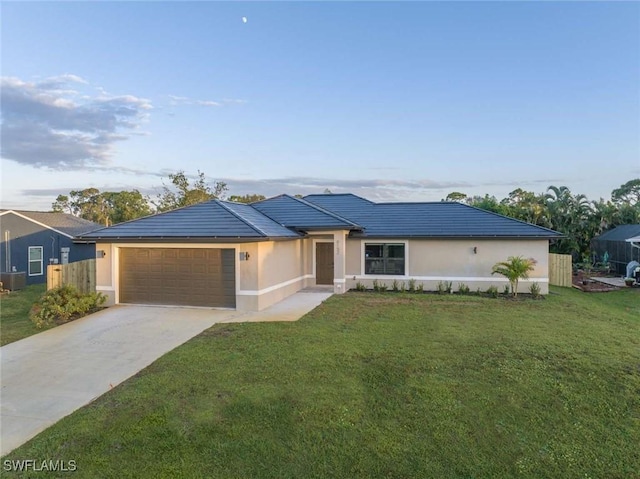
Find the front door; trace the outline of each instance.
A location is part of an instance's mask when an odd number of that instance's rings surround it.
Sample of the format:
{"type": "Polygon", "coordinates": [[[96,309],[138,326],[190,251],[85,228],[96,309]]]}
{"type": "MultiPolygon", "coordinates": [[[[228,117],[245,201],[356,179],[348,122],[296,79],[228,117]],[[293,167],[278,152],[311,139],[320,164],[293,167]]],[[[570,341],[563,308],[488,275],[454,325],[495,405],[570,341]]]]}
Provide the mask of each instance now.
{"type": "Polygon", "coordinates": [[[316,284],[321,285],[333,285],[334,273],[334,247],[333,243],[316,243],[316,284]]]}

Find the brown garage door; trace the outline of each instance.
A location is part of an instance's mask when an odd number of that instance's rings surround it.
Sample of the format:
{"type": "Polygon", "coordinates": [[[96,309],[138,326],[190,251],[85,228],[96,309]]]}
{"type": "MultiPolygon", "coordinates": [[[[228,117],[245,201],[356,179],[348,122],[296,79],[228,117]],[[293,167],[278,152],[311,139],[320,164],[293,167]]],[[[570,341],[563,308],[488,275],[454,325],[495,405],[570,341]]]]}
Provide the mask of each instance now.
{"type": "Polygon", "coordinates": [[[120,303],[224,307],[235,308],[235,249],[192,249],[170,248],[121,248],[119,255],[120,277],[120,303]]]}

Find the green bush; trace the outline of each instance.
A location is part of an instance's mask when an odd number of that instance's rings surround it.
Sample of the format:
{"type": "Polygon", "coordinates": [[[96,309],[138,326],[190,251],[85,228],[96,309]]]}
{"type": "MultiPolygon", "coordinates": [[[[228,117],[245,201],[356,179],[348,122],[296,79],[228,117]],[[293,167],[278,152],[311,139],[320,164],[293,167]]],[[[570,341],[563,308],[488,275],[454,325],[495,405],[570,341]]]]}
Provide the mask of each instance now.
{"type": "Polygon", "coordinates": [[[452,291],[452,287],[453,283],[450,281],[440,281],[437,286],[437,290],[438,294],[450,294],[452,291]]]}
{"type": "Polygon", "coordinates": [[[419,283],[421,284],[417,285],[416,290],[417,293],[423,293],[424,291],[424,285],[423,283],[419,283]]]}
{"type": "Polygon", "coordinates": [[[95,293],[81,294],[73,285],[65,285],[52,289],[44,293],[37,302],[33,305],[29,314],[30,319],[38,329],[55,324],[65,323],[71,320],[84,316],[89,313],[98,310],[105,302],[106,298],[102,293],[94,292],[95,293]]]}
{"type": "Polygon", "coordinates": [[[463,283],[459,283],[458,289],[458,293],[461,294],[469,294],[470,292],[470,287],[463,283]]]}
{"type": "Polygon", "coordinates": [[[411,294],[412,293],[416,292],[416,280],[412,278],[412,279],[409,280],[408,285],[408,290],[411,294]]]}
{"type": "Polygon", "coordinates": [[[537,282],[533,282],[530,286],[529,290],[533,298],[536,299],[541,297],[541,289],[538,283],[537,282]]]}
{"type": "Polygon", "coordinates": [[[493,298],[497,298],[498,296],[498,289],[496,286],[492,285],[491,286],[487,288],[486,292],[489,296],[493,298]]]}
{"type": "Polygon", "coordinates": [[[358,281],[356,285],[356,290],[362,292],[366,291],[366,288],[364,284],[359,281],[358,281]]]}
{"type": "Polygon", "coordinates": [[[399,282],[395,279],[394,278],[392,285],[392,290],[395,292],[399,292],[400,290],[399,282]]]}

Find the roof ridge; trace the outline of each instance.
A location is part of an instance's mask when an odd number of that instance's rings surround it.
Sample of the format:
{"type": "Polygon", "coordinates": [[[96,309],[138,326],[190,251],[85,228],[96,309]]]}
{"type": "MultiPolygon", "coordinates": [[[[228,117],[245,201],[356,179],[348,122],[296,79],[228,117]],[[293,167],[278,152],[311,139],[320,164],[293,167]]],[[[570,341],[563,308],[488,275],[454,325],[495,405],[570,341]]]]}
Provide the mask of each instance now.
{"type": "MultiPolygon", "coordinates": [[[[264,231],[247,220],[228,206],[226,201],[216,199],[214,201],[237,218],[255,231],[262,235],[264,237],[270,237],[264,231]]],[[[251,208],[258,213],[263,214],[257,210],[256,210],[249,205],[244,205],[251,208]]]]}
{"type": "Polygon", "coordinates": [[[305,200],[303,198],[299,198],[286,194],[282,195],[283,196],[289,197],[315,209],[321,212],[329,215],[335,218],[348,223],[352,225],[362,229],[363,227],[357,223],[356,223],[349,219],[315,204],[305,200]]]}
{"type": "Polygon", "coordinates": [[[354,197],[372,204],[378,204],[366,198],[362,197],[353,193],[332,193],[328,194],[324,193],[319,193],[313,194],[314,193],[306,195],[303,199],[307,197],[313,196],[318,197],[344,196],[349,196],[354,197]]]}

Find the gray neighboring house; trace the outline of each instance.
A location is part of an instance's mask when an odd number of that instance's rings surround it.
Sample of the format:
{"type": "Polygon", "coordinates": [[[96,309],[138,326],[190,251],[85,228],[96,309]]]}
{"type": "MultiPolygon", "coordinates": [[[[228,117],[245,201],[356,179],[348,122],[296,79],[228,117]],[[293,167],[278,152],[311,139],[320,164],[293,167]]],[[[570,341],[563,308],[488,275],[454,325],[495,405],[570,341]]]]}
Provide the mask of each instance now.
{"type": "Polygon", "coordinates": [[[473,290],[494,285],[502,289],[509,282],[503,277],[491,275],[492,265],[517,255],[534,258],[537,264],[528,281],[523,281],[523,292],[535,281],[545,295],[548,291],[548,242],[563,235],[557,232],[459,203],[445,202],[415,203],[376,203],[351,194],[326,194],[300,198],[282,195],[248,205],[216,200],[134,220],[80,235],[78,240],[95,241],[97,250],[97,289],[108,296],[108,303],[179,305],[261,310],[308,286],[325,285],[339,295],[361,283],[368,287],[376,280],[390,287],[394,280],[407,284],[411,280],[424,285],[425,290],[435,290],[440,282],[451,281],[455,291],[463,282],[473,290]]]}
{"type": "MultiPolygon", "coordinates": [[[[6,273],[17,272],[24,272],[27,285],[33,284],[46,283],[46,268],[48,264],[71,262],[95,258],[95,241],[73,242],[76,236],[101,227],[99,224],[79,218],[69,214],[61,213],[15,210],[0,210],[0,269],[6,279],[6,273]]],[[[5,288],[9,282],[5,280],[5,288]]]]}

